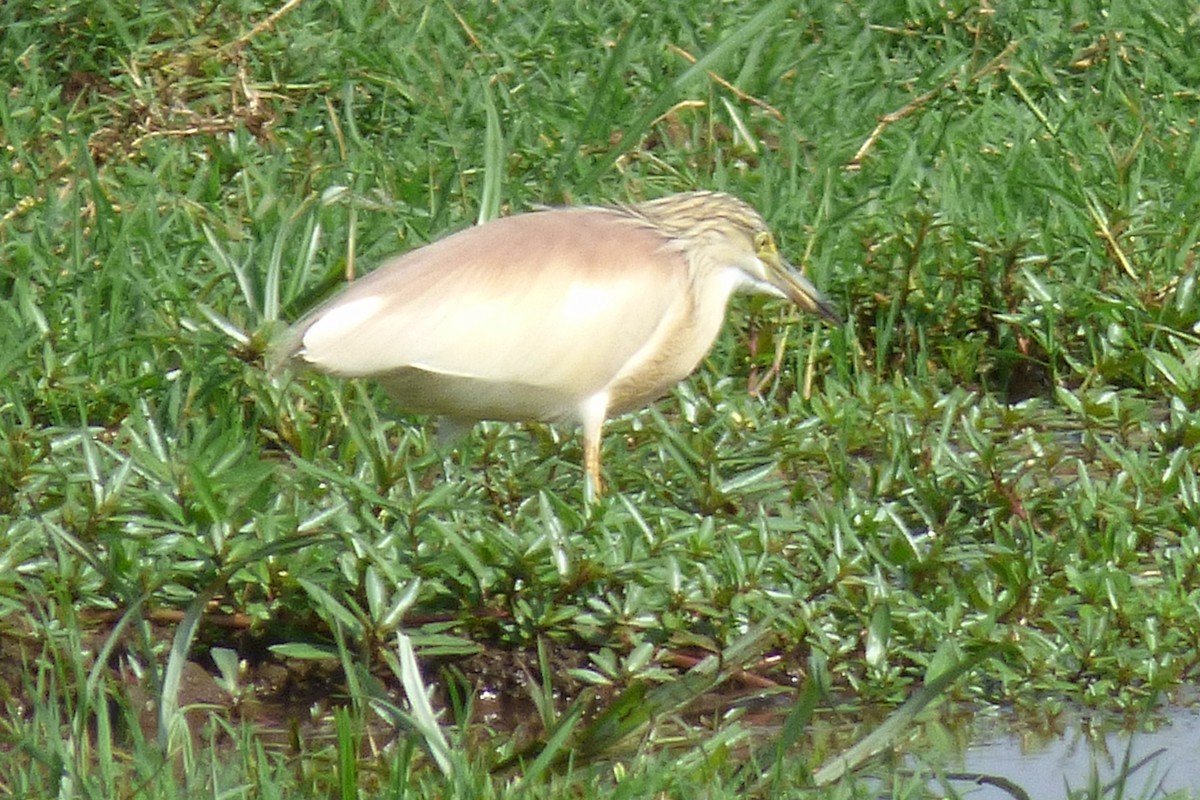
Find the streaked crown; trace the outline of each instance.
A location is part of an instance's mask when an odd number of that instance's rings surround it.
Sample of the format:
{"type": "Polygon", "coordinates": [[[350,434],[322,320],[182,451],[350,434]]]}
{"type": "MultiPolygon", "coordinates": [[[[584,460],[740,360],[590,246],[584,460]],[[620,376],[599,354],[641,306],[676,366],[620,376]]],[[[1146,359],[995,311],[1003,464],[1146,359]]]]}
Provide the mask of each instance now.
{"type": "Polygon", "coordinates": [[[774,262],[778,260],[778,251],[774,238],[762,216],[750,205],[732,195],[713,191],[695,191],[671,195],[629,206],[622,209],[680,243],[691,252],[715,247],[726,252],[739,252],[774,262]]]}
{"type": "Polygon", "coordinates": [[[733,196],[721,192],[707,191],[695,191],[671,195],[630,206],[628,210],[674,238],[700,238],[712,232],[722,233],[727,235],[740,234],[748,236],[752,241],[758,233],[769,230],[761,216],[752,206],[733,196]]]}

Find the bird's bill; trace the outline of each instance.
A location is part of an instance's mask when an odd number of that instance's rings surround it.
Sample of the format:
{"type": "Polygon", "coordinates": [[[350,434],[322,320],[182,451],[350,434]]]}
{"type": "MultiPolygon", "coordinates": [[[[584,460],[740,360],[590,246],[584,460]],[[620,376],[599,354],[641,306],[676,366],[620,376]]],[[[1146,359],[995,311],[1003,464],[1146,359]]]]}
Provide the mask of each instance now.
{"type": "Polygon", "coordinates": [[[772,286],[784,296],[806,311],[817,315],[831,323],[840,325],[843,321],[841,316],[835,309],[832,304],[811,282],[794,268],[780,259],[777,265],[772,265],[772,286]]]}

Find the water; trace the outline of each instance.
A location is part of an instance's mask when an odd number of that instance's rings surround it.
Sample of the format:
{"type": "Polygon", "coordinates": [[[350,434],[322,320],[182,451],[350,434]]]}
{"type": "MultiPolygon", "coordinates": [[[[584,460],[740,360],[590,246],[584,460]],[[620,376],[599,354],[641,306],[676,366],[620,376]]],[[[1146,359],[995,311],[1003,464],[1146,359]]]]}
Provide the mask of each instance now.
{"type": "MultiPolygon", "coordinates": [[[[1128,749],[1130,767],[1144,762],[1127,776],[1123,792],[1110,791],[1107,796],[1141,798],[1164,797],[1167,793],[1183,791],[1189,796],[1200,797],[1200,710],[1193,707],[1175,707],[1156,712],[1152,729],[1134,732],[1118,729],[1105,730],[1105,725],[1083,715],[1067,716],[1058,727],[1057,736],[1021,734],[1014,726],[995,720],[977,722],[970,742],[958,763],[947,763],[943,768],[960,773],[974,773],[1008,780],[1031,798],[1067,798],[1069,793],[1087,789],[1094,771],[1101,786],[1108,786],[1119,778],[1128,749]]],[[[950,782],[955,789],[973,800],[1014,800],[1013,792],[991,784],[979,784],[965,779],[950,782]]]]}

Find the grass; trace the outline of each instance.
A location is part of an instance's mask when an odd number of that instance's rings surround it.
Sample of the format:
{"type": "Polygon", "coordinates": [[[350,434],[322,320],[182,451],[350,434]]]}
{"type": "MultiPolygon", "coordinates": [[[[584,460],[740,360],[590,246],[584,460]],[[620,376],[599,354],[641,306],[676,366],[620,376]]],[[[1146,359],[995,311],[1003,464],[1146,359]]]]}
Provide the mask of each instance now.
{"type": "Polygon", "coordinates": [[[1200,230],[1200,18],[1188,3],[1011,7],[959,3],[725,4],[705,9],[629,3],[432,5],[316,0],[288,5],[64,2],[49,8],[21,0],[0,6],[0,145],[0,666],[4,675],[0,785],[16,796],[429,796],[531,797],[602,791],[619,796],[852,796],[856,780],[914,798],[929,788],[875,759],[827,789],[813,788],[812,771],[851,749],[810,736],[806,724],[822,707],[898,707],[932,681],[941,700],[1011,706],[1049,716],[1068,702],[1135,710],[1196,680],[1200,665],[1200,306],[1196,285],[1200,230]],[[772,302],[740,298],[702,370],[649,411],[609,423],[603,457],[611,493],[596,511],[583,508],[578,437],[539,426],[481,425],[448,465],[423,420],[400,416],[373,386],[302,376],[281,384],[263,368],[270,337],[353,271],[487,217],[544,204],[635,200],[691,188],[726,189],[759,207],[789,254],[848,316],[844,328],[828,328],[772,302]],[[688,700],[737,682],[737,667],[802,691],[788,723],[763,746],[741,708],[704,723],[687,715],[688,700]],[[534,732],[464,722],[497,682],[478,668],[493,657],[534,706],[534,732]],[[195,662],[223,680],[218,722],[147,724],[145,700],[204,705],[185,685],[195,662]],[[298,696],[330,676],[305,717],[253,711],[281,663],[298,696]],[[402,631],[447,701],[440,722],[421,713],[414,665],[395,644],[402,631]],[[284,743],[248,733],[254,718],[284,743]],[[247,662],[240,678],[225,650],[247,662]]]}

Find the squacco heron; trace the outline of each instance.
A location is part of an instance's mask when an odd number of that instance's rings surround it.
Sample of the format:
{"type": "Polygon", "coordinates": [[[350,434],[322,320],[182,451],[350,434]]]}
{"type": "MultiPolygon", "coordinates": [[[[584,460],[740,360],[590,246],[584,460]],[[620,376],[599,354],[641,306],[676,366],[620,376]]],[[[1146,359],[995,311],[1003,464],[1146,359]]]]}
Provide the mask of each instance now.
{"type": "Polygon", "coordinates": [[[340,377],[375,378],[402,409],[441,416],[463,426],[482,420],[572,422],[582,426],[587,497],[599,495],[601,430],[606,418],[644,407],[690,374],[709,350],[723,322],[727,300],[738,289],[778,296],[835,324],[840,318],[826,298],[783,259],[763,218],[750,205],[725,193],[698,191],[622,206],[555,208],[502,218],[449,236],[395,258],[343,290],[291,327],[277,355],[301,365],[340,377]]]}

